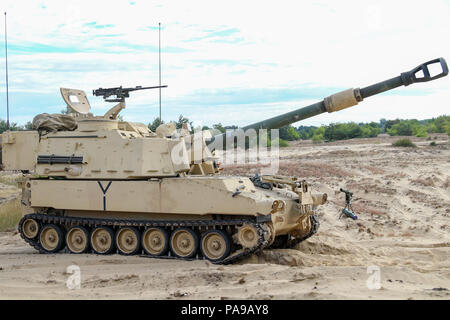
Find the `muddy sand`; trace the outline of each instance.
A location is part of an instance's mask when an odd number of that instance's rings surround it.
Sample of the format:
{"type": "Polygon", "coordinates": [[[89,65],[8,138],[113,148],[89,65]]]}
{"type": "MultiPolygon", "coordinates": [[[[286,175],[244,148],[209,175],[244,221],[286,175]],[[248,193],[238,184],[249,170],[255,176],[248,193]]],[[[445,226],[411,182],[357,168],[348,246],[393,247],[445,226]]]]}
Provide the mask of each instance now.
{"type": "MultiPolygon", "coordinates": [[[[438,135],[435,147],[429,146],[430,140],[414,139],[419,148],[395,148],[391,146],[393,138],[358,139],[342,142],[313,145],[308,142],[296,142],[281,150],[280,174],[295,175],[306,179],[315,190],[329,193],[329,202],[318,209],[321,225],[318,233],[293,249],[266,250],[236,264],[226,266],[214,265],[206,261],[181,261],[135,257],[57,254],[47,255],[40,254],[26,244],[15,231],[0,232],[0,299],[266,299],[450,299],[450,146],[447,135],[438,135]],[[342,187],[354,192],[353,206],[358,215],[358,220],[338,219],[338,210],[344,205],[344,194],[335,191],[342,187]],[[72,278],[71,264],[79,267],[81,279],[80,289],[69,289],[66,282],[72,278]]],[[[254,166],[225,166],[224,174],[243,174],[259,170],[254,166]]],[[[0,188],[9,190],[8,197],[15,194],[8,185],[0,188]]]]}

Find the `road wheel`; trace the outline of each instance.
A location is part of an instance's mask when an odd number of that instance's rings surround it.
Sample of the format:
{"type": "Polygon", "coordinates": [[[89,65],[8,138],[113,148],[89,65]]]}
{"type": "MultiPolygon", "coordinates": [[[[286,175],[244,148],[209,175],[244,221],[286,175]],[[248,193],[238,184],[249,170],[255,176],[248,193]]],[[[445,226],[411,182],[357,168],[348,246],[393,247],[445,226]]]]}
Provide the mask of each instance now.
{"type": "Polygon", "coordinates": [[[22,232],[24,236],[28,239],[32,239],[36,238],[39,233],[39,225],[37,221],[33,219],[29,218],[24,221],[22,225],[22,232]]]}
{"type": "Polygon", "coordinates": [[[154,227],[150,228],[147,228],[144,232],[142,236],[142,246],[145,252],[150,255],[156,256],[160,256],[166,253],[169,247],[169,237],[167,232],[165,229],[154,227]]]}
{"type": "Polygon", "coordinates": [[[63,248],[64,239],[63,232],[59,226],[52,224],[48,224],[43,227],[40,232],[39,239],[41,246],[44,251],[48,253],[54,253],[58,251],[63,248]]]}
{"type": "Polygon", "coordinates": [[[84,227],[80,226],[72,226],[68,231],[66,235],[66,243],[68,248],[71,253],[79,254],[84,253],[88,250],[89,246],[89,233],[84,227]]]}
{"type": "Polygon", "coordinates": [[[138,252],[140,245],[140,233],[136,228],[132,227],[120,227],[116,233],[116,237],[115,238],[116,242],[116,246],[120,254],[127,255],[132,255],[138,252]]]}
{"type": "Polygon", "coordinates": [[[202,235],[201,244],[200,248],[202,253],[205,258],[213,262],[222,260],[228,256],[230,252],[231,248],[230,238],[227,233],[221,230],[209,230],[202,235]]]}
{"type": "Polygon", "coordinates": [[[197,234],[193,230],[185,228],[179,228],[174,231],[171,236],[170,241],[170,245],[171,251],[175,256],[183,258],[190,258],[196,255],[198,247],[199,242],[197,234]]]}
{"type": "Polygon", "coordinates": [[[90,239],[91,247],[94,253],[106,255],[112,253],[114,246],[114,233],[110,227],[100,226],[93,229],[91,233],[90,239]]]}
{"type": "Polygon", "coordinates": [[[243,226],[238,229],[238,233],[237,235],[238,239],[238,243],[242,245],[243,248],[251,248],[255,247],[258,243],[259,237],[258,231],[254,225],[250,224],[244,224],[243,226]]]}

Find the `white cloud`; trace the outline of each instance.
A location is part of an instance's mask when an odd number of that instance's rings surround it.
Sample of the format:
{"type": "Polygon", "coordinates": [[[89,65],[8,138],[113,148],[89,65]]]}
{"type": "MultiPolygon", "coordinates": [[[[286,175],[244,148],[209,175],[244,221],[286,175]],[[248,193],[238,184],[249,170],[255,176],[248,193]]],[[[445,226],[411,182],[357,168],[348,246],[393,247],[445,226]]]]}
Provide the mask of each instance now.
{"type": "MultiPolygon", "coordinates": [[[[10,46],[37,43],[58,47],[75,49],[82,52],[17,54],[10,52],[10,91],[15,92],[58,93],[58,87],[78,87],[89,92],[96,87],[148,85],[158,84],[158,57],[155,49],[158,44],[158,31],[147,27],[163,22],[162,41],[164,48],[183,48],[184,52],[163,52],[163,82],[170,87],[163,90],[163,100],[176,100],[180,107],[167,106],[163,114],[175,120],[178,110],[187,110],[183,114],[204,124],[221,123],[248,124],[247,119],[259,120],[300,107],[305,103],[314,101],[302,101],[226,106],[218,99],[216,107],[204,107],[199,96],[199,106],[183,103],[183,98],[191,97],[199,89],[211,90],[236,89],[321,87],[326,88],[362,87],[394,76],[432,58],[443,56],[450,60],[450,45],[447,40],[450,27],[450,4],[445,1],[360,1],[320,1],[310,2],[288,1],[176,1],[149,2],[136,0],[135,6],[126,1],[86,1],[33,1],[3,0],[2,5],[8,12],[8,37],[10,46]],[[204,37],[212,33],[229,29],[239,30],[222,38],[230,42],[216,42],[220,37],[204,37]]],[[[397,90],[398,95],[416,91],[416,96],[386,96],[370,98],[362,106],[334,115],[323,115],[302,123],[340,121],[369,121],[381,118],[412,117],[423,118],[448,113],[446,105],[450,95],[450,76],[430,83],[420,84],[397,90]]],[[[133,94],[124,113],[126,118],[150,121],[156,115],[157,91],[133,94]]],[[[108,107],[94,99],[94,104],[100,114],[108,107]]],[[[4,92],[0,96],[0,109],[4,109],[4,92]]],[[[0,84],[4,88],[3,75],[0,84]]]]}

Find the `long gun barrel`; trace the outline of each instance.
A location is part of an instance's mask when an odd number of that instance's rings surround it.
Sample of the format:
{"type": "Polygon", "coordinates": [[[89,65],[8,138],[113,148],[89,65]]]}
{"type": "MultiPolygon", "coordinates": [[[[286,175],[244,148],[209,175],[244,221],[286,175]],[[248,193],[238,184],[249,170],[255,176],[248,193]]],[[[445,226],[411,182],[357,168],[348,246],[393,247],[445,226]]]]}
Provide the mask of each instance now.
{"type": "Polygon", "coordinates": [[[407,86],[413,83],[420,82],[425,82],[437,79],[448,75],[448,68],[444,58],[438,58],[419,65],[410,71],[401,73],[401,75],[369,86],[362,88],[350,89],[337,93],[326,98],[322,101],[284,114],[243,127],[242,130],[253,129],[276,129],[296,122],[305,119],[318,115],[325,112],[335,112],[355,105],[359,102],[366,98],[398,87],[403,85],[407,86]],[[429,65],[439,64],[442,71],[438,74],[430,75],[429,65]]]}

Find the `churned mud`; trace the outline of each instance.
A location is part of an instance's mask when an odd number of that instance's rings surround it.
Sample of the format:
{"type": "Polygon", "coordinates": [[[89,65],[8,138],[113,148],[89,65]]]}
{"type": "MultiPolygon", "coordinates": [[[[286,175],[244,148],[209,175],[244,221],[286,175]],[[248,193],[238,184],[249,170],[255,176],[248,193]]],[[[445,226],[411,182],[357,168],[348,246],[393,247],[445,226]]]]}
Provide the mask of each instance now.
{"type": "MultiPolygon", "coordinates": [[[[395,148],[390,145],[395,138],[360,139],[315,145],[308,142],[295,142],[280,151],[279,174],[294,175],[306,179],[315,190],[328,193],[328,203],[318,209],[321,225],[318,233],[293,249],[266,250],[245,259],[237,264],[225,266],[214,265],[206,261],[180,261],[136,257],[57,254],[51,255],[39,254],[25,243],[15,231],[0,232],[0,298],[29,299],[76,298],[101,299],[342,299],[450,299],[450,146],[447,135],[438,135],[433,148],[426,139],[414,139],[419,148],[395,148]],[[359,220],[338,219],[338,211],[344,204],[344,196],[338,188],[348,189],[354,192],[353,205],[359,220]],[[74,274],[72,266],[79,266],[81,279],[80,288],[70,289],[66,286],[74,274]]],[[[223,174],[245,174],[258,172],[260,166],[250,165],[226,165],[223,174]]],[[[3,205],[19,194],[10,185],[1,183],[0,191],[5,190],[3,205]]]]}

